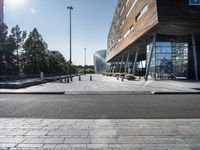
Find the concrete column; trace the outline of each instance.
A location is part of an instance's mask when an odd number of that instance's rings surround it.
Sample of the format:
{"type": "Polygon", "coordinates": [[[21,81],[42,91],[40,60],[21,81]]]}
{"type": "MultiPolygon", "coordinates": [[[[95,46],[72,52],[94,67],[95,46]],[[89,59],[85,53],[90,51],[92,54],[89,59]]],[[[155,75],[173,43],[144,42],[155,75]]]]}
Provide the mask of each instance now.
{"type": "Polygon", "coordinates": [[[146,71],[145,77],[145,81],[149,80],[148,79],[149,72],[152,58],[153,56],[154,50],[155,52],[156,40],[157,34],[154,34],[153,37],[152,46],[150,51],[150,55],[147,66],[146,71]]]}
{"type": "Polygon", "coordinates": [[[124,55],[122,55],[122,60],[121,61],[119,73],[121,73],[122,69],[122,64],[124,59],[124,55]]]}
{"type": "Polygon", "coordinates": [[[117,72],[119,72],[120,66],[120,56],[118,59],[117,68],[117,72]]]}
{"type": "Polygon", "coordinates": [[[137,48],[134,61],[132,72],[132,74],[135,74],[137,61],[138,59],[139,48],[139,44],[138,43],[137,48]]]}
{"type": "Polygon", "coordinates": [[[198,71],[198,67],[197,56],[196,45],[196,41],[194,33],[192,36],[192,41],[193,55],[194,66],[195,76],[195,80],[199,80],[198,71]]]}
{"type": "Polygon", "coordinates": [[[128,53],[127,60],[126,60],[124,73],[126,73],[128,69],[128,64],[130,55],[129,51],[128,53]]]}

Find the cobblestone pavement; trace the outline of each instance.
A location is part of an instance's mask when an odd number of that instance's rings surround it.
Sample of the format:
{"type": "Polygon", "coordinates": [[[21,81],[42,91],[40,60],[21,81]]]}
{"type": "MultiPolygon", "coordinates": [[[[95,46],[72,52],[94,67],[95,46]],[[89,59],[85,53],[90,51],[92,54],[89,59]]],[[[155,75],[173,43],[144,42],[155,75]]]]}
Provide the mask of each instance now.
{"type": "Polygon", "coordinates": [[[133,120],[62,120],[35,119],[0,119],[0,149],[52,149],[89,150],[124,150],[128,149],[133,150],[200,150],[200,119],[191,119],[183,120],[185,119],[165,120],[143,120],[139,119],[133,120]]]}
{"type": "Polygon", "coordinates": [[[137,79],[136,81],[129,81],[125,80],[123,83],[121,80],[118,80],[114,77],[110,77],[94,74],[96,75],[86,75],[81,77],[81,81],[78,80],[78,77],[74,77],[73,82],[67,83],[63,81],[61,84],[59,81],[40,85],[17,90],[0,89],[0,92],[59,92],[64,91],[68,92],[81,91],[101,91],[99,92],[108,91],[106,92],[113,91],[170,91],[185,92],[183,91],[191,92],[195,92],[197,91],[192,88],[195,88],[200,89],[200,85],[199,82],[185,81],[156,81],[150,80],[146,82],[142,78],[141,80],[137,79]],[[94,81],[90,81],[90,76],[92,76],[94,81]]]}

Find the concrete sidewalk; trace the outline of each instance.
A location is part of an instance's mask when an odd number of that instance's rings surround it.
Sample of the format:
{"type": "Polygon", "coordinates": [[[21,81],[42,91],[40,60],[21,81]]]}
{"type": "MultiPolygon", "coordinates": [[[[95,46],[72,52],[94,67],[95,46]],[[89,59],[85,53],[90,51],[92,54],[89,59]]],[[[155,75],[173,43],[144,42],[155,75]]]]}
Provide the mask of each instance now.
{"type": "Polygon", "coordinates": [[[126,92],[130,91],[155,92],[195,92],[200,92],[200,90],[196,90],[200,88],[200,82],[184,81],[155,81],[151,80],[146,82],[143,80],[129,81],[125,80],[123,83],[121,80],[118,80],[114,77],[109,77],[95,74],[95,75],[91,75],[91,76],[93,76],[93,81],[90,81],[90,76],[90,75],[85,75],[87,76],[82,76],[81,81],[78,80],[78,77],[74,77],[73,82],[67,83],[63,81],[62,83],[58,82],[53,82],[31,87],[16,90],[0,89],[0,93],[7,92],[23,92],[27,93],[30,92],[61,92],[66,91],[66,93],[80,92],[80,93],[85,91],[88,92],[92,92],[90,91],[97,92],[116,92],[121,91],[121,92],[125,91],[126,92]]]}
{"type": "Polygon", "coordinates": [[[139,119],[133,120],[80,120],[64,120],[32,119],[0,119],[0,148],[5,149],[24,149],[28,148],[35,149],[63,149],[84,150],[88,149],[93,150],[127,150],[125,149],[134,150],[200,150],[200,119],[194,119],[154,120],[143,120],[139,119]]]}

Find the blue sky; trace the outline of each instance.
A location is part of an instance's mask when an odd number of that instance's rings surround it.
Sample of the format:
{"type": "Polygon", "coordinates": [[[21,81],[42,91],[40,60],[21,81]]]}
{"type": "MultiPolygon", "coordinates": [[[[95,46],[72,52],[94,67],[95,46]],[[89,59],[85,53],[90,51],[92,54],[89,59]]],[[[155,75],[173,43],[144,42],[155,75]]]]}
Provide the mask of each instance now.
{"type": "Polygon", "coordinates": [[[93,56],[94,52],[101,49],[105,49],[107,46],[107,39],[108,33],[111,23],[114,12],[116,6],[117,0],[5,0],[5,22],[9,27],[9,29],[17,24],[19,24],[21,28],[30,32],[35,26],[42,35],[44,39],[48,44],[50,50],[57,50],[61,52],[67,60],[69,57],[69,13],[66,7],[70,5],[74,7],[72,14],[72,26],[73,50],[72,55],[73,63],[77,65],[80,64],[84,65],[84,48],[87,48],[87,64],[93,64],[93,56]]]}

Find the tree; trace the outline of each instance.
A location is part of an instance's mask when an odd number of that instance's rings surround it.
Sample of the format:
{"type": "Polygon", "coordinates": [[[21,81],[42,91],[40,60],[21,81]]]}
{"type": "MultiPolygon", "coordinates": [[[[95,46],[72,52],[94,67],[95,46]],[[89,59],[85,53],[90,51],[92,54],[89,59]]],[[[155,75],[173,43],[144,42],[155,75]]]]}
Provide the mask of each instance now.
{"type": "Polygon", "coordinates": [[[8,26],[7,28],[6,24],[2,23],[0,23],[0,75],[4,75],[5,73],[5,66],[4,62],[5,64],[4,60],[5,48],[7,46],[5,46],[7,38],[8,30],[8,26]]]}
{"type": "Polygon", "coordinates": [[[24,68],[24,73],[29,74],[38,74],[41,72],[47,73],[48,69],[48,63],[47,54],[45,53],[45,49],[44,42],[42,37],[39,33],[37,29],[35,28],[29,35],[27,40],[25,42],[24,47],[23,45],[24,50],[22,55],[22,59],[24,68]]]}
{"type": "Polygon", "coordinates": [[[65,58],[62,56],[55,56],[50,54],[49,57],[49,69],[48,67],[49,71],[49,74],[66,74],[68,73],[69,63],[70,62],[66,62],[65,58]]]}
{"type": "Polygon", "coordinates": [[[11,41],[12,39],[14,46],[13,44],[14,48],[14,52],[16,55],[16,59],[18,69],[17,67],[17,73],[20,73],[20,53],[22,50],[22,49],[24,42],[25,39],[27,34],[26,31],[21,31],[20,27],[17,25],[11,29],[11,35],[9,37],[11,41]]]}

